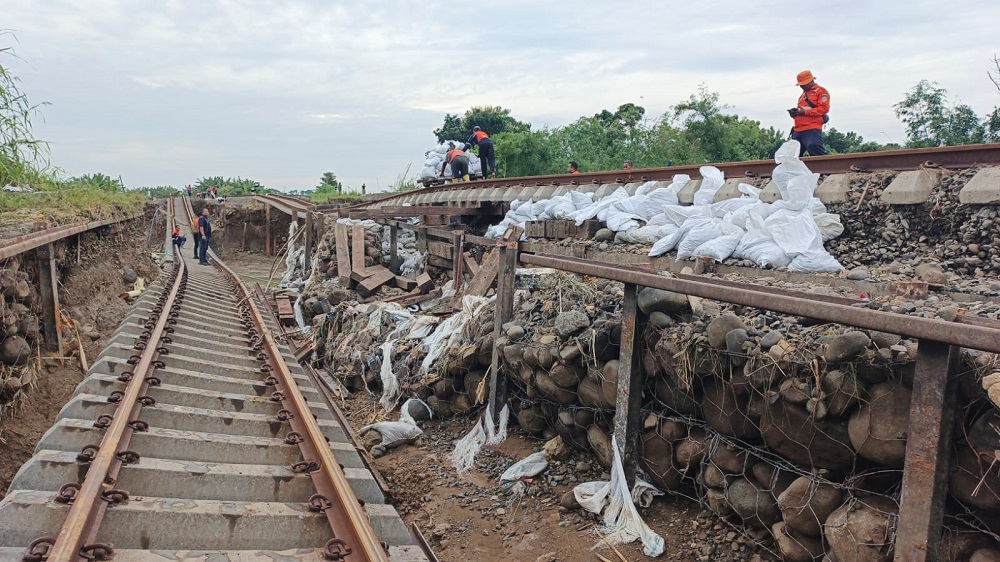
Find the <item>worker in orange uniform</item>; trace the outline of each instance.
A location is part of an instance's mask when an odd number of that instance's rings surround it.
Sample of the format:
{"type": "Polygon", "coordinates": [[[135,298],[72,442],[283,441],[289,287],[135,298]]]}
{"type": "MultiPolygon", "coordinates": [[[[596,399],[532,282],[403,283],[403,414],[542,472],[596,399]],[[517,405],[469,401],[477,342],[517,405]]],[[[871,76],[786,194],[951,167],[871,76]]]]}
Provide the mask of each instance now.
{"type": "Polygon", "coordinates": [[[467,145],[477,145],[479,148],[479,156],[481,164],[482,177],[485,178],[489,177],[496,178],[496,170],[494,145],[488,134],[477,125],[473,127],[473,132],[467,141],[467,145]]]}
{"type": "Polygon", "coordinates": [[[816,84],[812,71],[806,70],[797,74],[797,83],[803,91],[795,108],[788,110],[789,115],[795,120],[791,135],[792,139],[800,142],[800,157],[807,152],[812,156],[818,156],[827,154],[822,141],[822,128],[829,120],[830,98],[828,90],[816,84]]]}
{"type": "Polygon", "coordinates": [[[452,176],[454,182],[461,178],[465,181],[470,181],[469,170],[470,163],[468,157],[463,150],[456,149],[454,142],[449,142],[449,151],[447,152],[446,157],[441,169],[440,175],[444,175],[444,171],[448,164],[451,164],[452,176]]]}
{"type": "Polygon", "coordinates": [[[579,174],[578,166],[577,162],[574,161],[570,161],[567,166],[567,173],[572,174],[579,174]]]}

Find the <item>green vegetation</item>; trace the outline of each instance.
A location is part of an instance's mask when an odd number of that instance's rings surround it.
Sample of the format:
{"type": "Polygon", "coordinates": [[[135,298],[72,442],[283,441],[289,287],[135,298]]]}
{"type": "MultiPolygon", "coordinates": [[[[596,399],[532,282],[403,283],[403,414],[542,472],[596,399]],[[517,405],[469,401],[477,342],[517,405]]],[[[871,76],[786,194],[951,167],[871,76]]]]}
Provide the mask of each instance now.
{"type": "Polygon", "coordinates": [[[222,176],[206,176],[208,177],[199,178],[193,186],[194,193],[198,193],[206,191],[212,187],[217,187],[219,191],[220,196],[243,196],[255,194],[262,195],[260,194],[280,193],[278,190],[266,187],[253,179],[237,177],[233,178],[226,178],[222,176]]]}
{"type": "MultiPolygon", "coordinates": [[[[897,116],[906,127],[908,148],[917,148],[969,144],[975,144],[1000,141],[1000,108],[994,107],[993,111],[981,119],[972,108],[966,104],[949,102],[947,91],[935,82],[922,80],[909,91],[904,99],[893,106],[897,116]]],[[[1000,91],[1000,86],[990,72],[990,77],[1000,91]]]]}

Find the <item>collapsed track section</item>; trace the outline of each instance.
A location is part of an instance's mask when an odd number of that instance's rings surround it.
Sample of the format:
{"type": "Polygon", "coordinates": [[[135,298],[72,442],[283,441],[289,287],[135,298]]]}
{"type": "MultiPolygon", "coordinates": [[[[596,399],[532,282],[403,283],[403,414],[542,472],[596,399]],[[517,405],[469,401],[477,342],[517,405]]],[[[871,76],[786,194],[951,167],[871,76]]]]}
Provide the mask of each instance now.
{"type": "MultiPolygon", "coordinates": [[[[273,318],[263,316],[249,293],[218,259],[212,267],[188,265],[180,254],[172,267],[139,299],[37,447],[34,455],[18,472],[0,506],[0,560],[182,560],[222,556],[236,560],[266,559],[427,561],[351,443],[348,435],[289,351],[272,337],[273,318]]],[[[189,225],[190,208],[186,201],[177,223],[189,225]]]]}

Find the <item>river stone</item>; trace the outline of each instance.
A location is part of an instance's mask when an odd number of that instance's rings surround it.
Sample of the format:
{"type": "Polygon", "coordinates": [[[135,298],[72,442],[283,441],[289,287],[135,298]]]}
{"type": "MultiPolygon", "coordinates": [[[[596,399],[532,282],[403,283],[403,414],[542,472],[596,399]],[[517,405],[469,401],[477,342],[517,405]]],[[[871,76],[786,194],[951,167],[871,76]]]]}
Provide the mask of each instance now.
{"type": "Polygon", "coordinates": [[[947,276],[941,267],[935,264],[925,264],[927,263],[918,265],[915,269],[915,273],[920,280],[930,284],[943,285],[947,284],[947,276]]]}
{"type": "Polygon", "coordinates": [[[869,279],[870,273],[868,269],[861,267],[852,269],[848,274],[847,277],[850,281],[851,280],[859,281],[869,279]]]}
{"type": "Polygon", "coordinates": [[[127,284],[131,284],[135,283],[138,278],[138,274],[135,270],[129,267],[125,267],[122,271],[122,277],[123,281],[127,284]]]}
{"type": "Polygon", "coordinates": [[[743,348],[743,344],[748,341],[749,337],[745,329],[740,328],[729,331],[726,335],[725,338],[726,351],[730,354],[730,359],[734,365],[739,366],[743,365],[746,361],[745,352],[743,348]]]}
{"type": "Polygon", "coordinates": [[[506,329],[506,334],[509,340],[514,341],[518,340],[525,335],[525,331],[523,327],[515,324],[506,329]]]}
{"type": "Polygon", "coordinates": [[[589,327],[590,323],[589,317],[584,313],[577,310],[567,312],[563,312],[556,316],[554,325],[556,332],[560,337],[567,338],[589,327]]]}
{"type": "Polygon", "coordinates": [[[642,313],[648,315],[658,311],[667,314],[681,311],[688,306],[688,299],[686,295],[654,288],[647,287],[640,291],[637,298],[637,304],[642,313]]]}
{"type": "Polygon", "coordinates": [[[775,330],[771,330],[766,333],[760,340],[760,345],[763,350],[768,350],[775,345],[777,345],[783,338],[782,334],[775,330]]]}
{"type": "Polygon", "coordinates": [[[666,328],[674,323],[673,319],[663,312],[655,311],[649,315],[649,325],[656,328],[666,328]]]}
{"type": "Polygon", "coordinates": [[[831,338],[827,345],[825,353],[825,358],[827,362],[834,363],[842,362],[850,360],[860,355],[871,342],[870,338],[864,332],[856,331],[853,331],[831,338]]]}
{"type": "Polygon", "coordinates": [[[27,363],[32,354],[31,349],[27,341],[19,335],[14,335],[6,338],[0,345],[0,363],[10,366],[23,365],[27,363]]]}
{"type": "Polygon", "coordinates": [[[707,334],[709,343],[713,348],[722,349],[726,347],[726,338],[728,333],[733,330],[740,329],[746,330],[746,326],[739,317],[732,313],[727,312],[717,317],[710,322],[707,328],[707,334]]]}
{"type": "Polygon", "coordinates": [[[908,387],[892,382],[886,382],[871,386],[869,398],[849,420],[848,427],[851,442],[858,454],[872,461],[894,468],[903,468],[906,449],[906,436],[912,392],[908,387]]]}
{"type": "Polygon", "coordinates": [[[614,240],[615,236],[615,232],[607,228],[603,228],[598,230],[595,234],[593,239],[598,242],[610,242],[614,240]]]}
{"type": "Polygon", "coordinates": [[[897,344],[901,341],[901,336],[891,333],[876,331],[870,331],[870,337],[875,346],[880,349],[884,348],[888,348],[897,344]]]}

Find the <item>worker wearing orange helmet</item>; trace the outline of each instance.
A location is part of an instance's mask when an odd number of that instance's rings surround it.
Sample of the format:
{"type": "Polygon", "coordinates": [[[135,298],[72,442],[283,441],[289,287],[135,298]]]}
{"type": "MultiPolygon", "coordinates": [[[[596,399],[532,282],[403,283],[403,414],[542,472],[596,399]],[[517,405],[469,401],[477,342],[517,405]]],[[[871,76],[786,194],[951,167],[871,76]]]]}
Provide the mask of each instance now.
{"type": "Polygon", "coordinates": [[[803,91],[799,98],[796,107],[788,110],[789,115],[795,120],[791,135],[792,139],[800,142],[800,157],[807,152],[812,156],[826,155],[827,153],[823,145],[822,136],[822,128],[829,119],[828,114],[830,107],[830,96],[828,91],[816,83],[813,74],[808,70],[804,70],[797,75],[797,84],[803,91]]]}

